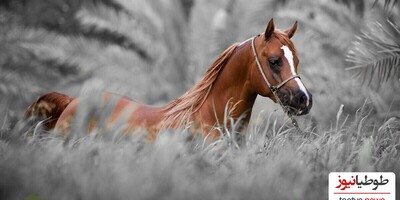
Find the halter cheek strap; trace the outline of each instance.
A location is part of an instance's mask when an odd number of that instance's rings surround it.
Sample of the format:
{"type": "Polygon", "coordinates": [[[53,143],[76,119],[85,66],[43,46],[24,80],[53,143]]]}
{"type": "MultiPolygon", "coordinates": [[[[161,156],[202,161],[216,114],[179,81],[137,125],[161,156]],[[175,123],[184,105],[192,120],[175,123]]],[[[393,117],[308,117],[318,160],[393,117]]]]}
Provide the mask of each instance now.
{"type": "Polygon", "coordinates": [[[270,89],[278,103],[280,104],[284,111],[289,117],[291,119],[292,123],[295,127],[298,127],[297,121],[294,118],[292,114],[290,114],[278,96],[277,93],[281,87],[291,80],[297,78],[301,79],[299,78],[301,77],[296,74],[294,74],[276,86],[273,85],[269,82],[267,77],[263,69],[257,54],[255,46],[255,38],[260,35],[257,35],[253,37],[251,41],[252,48],[256,63],[263,78],[269,89],[270,89]]]}

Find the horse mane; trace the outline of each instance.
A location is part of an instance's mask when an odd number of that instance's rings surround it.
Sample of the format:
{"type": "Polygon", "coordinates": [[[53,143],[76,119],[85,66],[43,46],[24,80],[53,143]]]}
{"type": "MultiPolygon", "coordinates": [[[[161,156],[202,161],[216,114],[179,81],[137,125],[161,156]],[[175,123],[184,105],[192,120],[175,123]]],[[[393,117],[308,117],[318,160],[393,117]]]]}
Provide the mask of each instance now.
{"type": "Polygon", "coordinates": [[[235,43],[225,50],[210,66],[207,70],[204,76],[189,90],[181,96],[168,104],[161,110],[164,111],[165,117],[162,123],[162,127],[167,128],[176,127],[182,125],[189,119],[191,114],[199,110],[205,101],[208,96],[211,89],[218,76],[229,59],[232,55],[234,51],[239,44],[235,43]]]}

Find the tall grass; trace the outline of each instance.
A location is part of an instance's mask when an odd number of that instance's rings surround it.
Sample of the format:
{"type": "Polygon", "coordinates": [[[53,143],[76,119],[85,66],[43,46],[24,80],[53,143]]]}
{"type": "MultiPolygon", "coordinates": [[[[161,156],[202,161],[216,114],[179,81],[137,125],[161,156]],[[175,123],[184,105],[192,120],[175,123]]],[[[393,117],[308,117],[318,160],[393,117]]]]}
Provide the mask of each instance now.
{"type": "MultiPolygon", "coordinates": [[[[144,133],[137,133],[133,135],[119,135],[117,130],[105,130],[99,127],[91,134],[75,132],[69,141],[60,140],[54,133],[46,133],[36,126],[18,123],[12,130],[2,130],[0,144],[0,196],[4,199],[23,199],[29,197],[44,199],[311,199],[323,199],[327,197],[327,180],[329,172],[336,171],[392,171],[400,174],[400,156],[399,152],[400,134],[400,118],[391,118],[382,124],[375,123],[367,103],[354,114],[354,121],[349,121],[339,109],[336,125],[328,129],[316,131],[308,127],[303,130],[297,129],[282,121],[281,117],[271,114],[256,125],[249,127],[245,132],[236,130],[232,125],[221,127],[222,137],[214,142],[201,137],[192,137],[190,130],[166,130],[159,134],[154,143],[148,143],[144,133]]],[[[90,104],[86,110],[90,113],[90,104]]]]}

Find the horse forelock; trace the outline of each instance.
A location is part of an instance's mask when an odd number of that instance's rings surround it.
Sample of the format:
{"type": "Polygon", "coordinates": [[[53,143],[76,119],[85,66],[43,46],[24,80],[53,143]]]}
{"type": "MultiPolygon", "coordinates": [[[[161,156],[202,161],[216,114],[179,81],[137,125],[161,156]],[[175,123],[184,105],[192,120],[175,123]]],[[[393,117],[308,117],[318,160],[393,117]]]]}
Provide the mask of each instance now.
{"type": "Polygon", "coordinates": [[[293,55],[293,56],[297,57],[297,52],[295,47],[293,43],[288,36],[284,33],[278,30],[277,29],[274,33],[274,37],[276,37],[282,44],[286,46],[292,51],[293,55]]]}
{"type": "Polygon", "coordinates": [[[224,67],[236,48],[240,44],[236,43],[225,50],[210,66],[207,70],[205,74],[193,87],[184,94],[167,105],[163,109],[165,117],[162,123],[162,127],[166,128],[170,128],[182,125],[187,121],[191,114],[199,110],[202,105],[206,99],[212,87],[218,76],[224,67]]]}

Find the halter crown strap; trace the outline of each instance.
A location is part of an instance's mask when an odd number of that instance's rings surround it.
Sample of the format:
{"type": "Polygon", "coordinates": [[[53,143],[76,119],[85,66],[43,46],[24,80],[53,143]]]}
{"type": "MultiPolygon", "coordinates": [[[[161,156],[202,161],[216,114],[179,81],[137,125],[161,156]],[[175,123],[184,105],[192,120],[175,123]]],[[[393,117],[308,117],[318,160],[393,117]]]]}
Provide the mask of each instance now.
{"type": "Polygon", "coordinates": [[[286,114],[288,115],[291,120],[293,125],[296,127],[298,127],[297,121],[294,118],[291,114],[287,112],[287,110],[280,99],[277,94],[278,90],[288,82],[293,79],[297,78],[301,79],[299,78],[301,77],[296,74],[294,74],[276,86],[271,85],[271,83],[269,82],[267,77],[258,58],[255,46],[255,38],[260,35],[257,35],[253,37],[251,43],[254,57],[260,72],[265,82],[269,88],[272,92],[275,98],[281,106],[286,114]]]}

